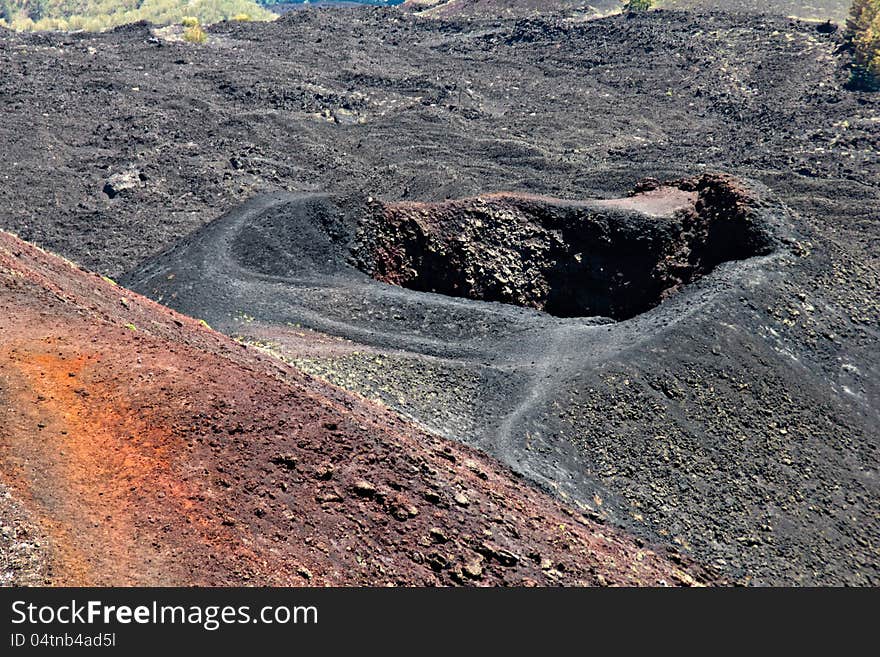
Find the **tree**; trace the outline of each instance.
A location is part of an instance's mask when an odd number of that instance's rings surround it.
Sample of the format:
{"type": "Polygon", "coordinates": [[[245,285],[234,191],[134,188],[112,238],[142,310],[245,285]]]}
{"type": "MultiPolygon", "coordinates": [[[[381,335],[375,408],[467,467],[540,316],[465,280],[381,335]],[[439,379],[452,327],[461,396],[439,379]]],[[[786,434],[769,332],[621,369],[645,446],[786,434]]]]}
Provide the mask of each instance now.
{"type": "Polygon", "coordinates": [[[880,0],[854,0],[847,22],[847,31],[846,36],[854,54],[850,86],[857,89],[870,90],[880,89],[880,0]]]}
{"type": "Polygon", "coordinates": [[[7,23],[11,23],[14,15],[14,12],[9,1],[10,0],[0,0],[0,19],[4,19],[7,23]]]}
{"type": "Polygon", "coordinates": [[[48,8],[48,0],[29,0],[27,11],[28,16],[35,22],[46,16],[48,8]]]}
{"type": "Polygon", "coordinates": [[[254,0],[0,0],[0,21],[15,30],[100,30],[144,19],[160,25],[179,24],[184,17],[191,16],[203,25],[211,24],[236,17],[242,19],[246,16],[254,20],[274,20],[277,15],[262,7],[254,0]]]}

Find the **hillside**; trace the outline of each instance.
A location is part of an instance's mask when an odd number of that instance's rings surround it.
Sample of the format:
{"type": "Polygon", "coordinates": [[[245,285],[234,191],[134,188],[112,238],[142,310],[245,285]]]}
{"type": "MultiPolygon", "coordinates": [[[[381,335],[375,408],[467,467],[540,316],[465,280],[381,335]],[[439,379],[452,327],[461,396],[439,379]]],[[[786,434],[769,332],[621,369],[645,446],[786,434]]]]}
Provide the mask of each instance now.
{"type": "Polygon", "coordinates": [[[597,15],[620,10],[621,3],[616,0],[595,0],[588,2],[581,0],[412,0],[407,0],[402,5],[402,9],[418,12],[425,16],[438,17],[460,16],[483,17],[489,18],[493,17],[532,16],[555,12],[576,11],[592,15],[597,15]]]}
{"type": "MultiPolygon", "coordinates": [[[[455,17],[490,18],[539,16],[546,13],[564,12],[586,17],[598,17],[619,11],[622,3],[618,0],[476,0],[353,0],[347,2],[275,2],[271,0],[0,0],[0,24],[20,30],[76,30],[99,31],[134,22],[145,21],[160,25],[176,24],[186,17],[196,17],[204,25],[226,20],[272,20],[277,13],[317,6],[324,7],[352,5],[397,6],[427,17],[455,17]]],[[[698,10],[715,9],[756,13],[767,13],[843,23],[850,4],[848,0],[775,0],[769,3],[756,0],[738,0],[731,2],[716,0],[657,0],[656,8],[698,10]]]]}
{"type": "MultiPolygon", "coordinates": [[[[591,15],[600,15],[619,10],[623,3],[618,0],[552,0],[548,1],[530,0],[405,0],[403,8],[419,12],[423,15],[438,17],[445,16],[502,17],[539,15],[550,12],[573,12],[591,15]]],[[[661,9],[714,10],[756,13],[765,13],[819,20],[831,20],[843,24],[850,5],[850,0],[655,0],[655,7],[661,9]]]]}
{"type": "Polygon", "coordinates": [[[5,233],[0,233],[0,387],[4,402],[0,414],[0,505],[5,529],[0,541],[0,584],[85,585],[533,585],[692,584],[707,577],[698,567],[677,565],[623,534],[569,511],[472,449],[422,432],[393,413],[330,386],[96,276],[88,274],[5,233]]]}
{"type": "Polygon", "coordinates": [[[664,8],[674,9],[703,10],[711,9],[757,13],[767,13],[801,18],[811,20],[830,20],[841,24],[845,22],[849,8],[852,4],[851,0],[659,0],[658,5],[664,8]]]}

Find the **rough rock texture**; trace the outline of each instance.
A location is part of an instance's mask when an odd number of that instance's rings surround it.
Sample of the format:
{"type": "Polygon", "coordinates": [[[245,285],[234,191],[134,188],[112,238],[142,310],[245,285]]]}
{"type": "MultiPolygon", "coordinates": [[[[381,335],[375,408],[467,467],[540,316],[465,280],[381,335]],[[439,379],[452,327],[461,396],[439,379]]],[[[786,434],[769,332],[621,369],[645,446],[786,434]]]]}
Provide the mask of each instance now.
{"type": "Polygon", "coordinates": [[[722,10],[772,14],[824,21],[828,20],[837,22],[842,24],[846,18],[851,4],[851,0],[661,0],[657,4],[668,9],[711,10],[722,10]]]}
{"type": "Polygon", "coordinates": [[[749,193],[738,182],[724,176],[710,175],[661,186],[657,181],[645,181],[638,194],[626,199],[573,203],[537,197],[501,195],[436,204],[391,204],[361,226],[355,255],[362,269],[378,280],[411,289],[534,308],[561,317],[603,316],[623,320],[652,308],[683,285],[695,281],[721,263],[770,253],[774,239],[756,220],[749,193]]]}
{"type": "MultiPolygon", "coordinates": [[[[406,0],[401,7],[431,17],[481,17],[485,18],[522,17],[559,12],[565,12],[574,16],[594,16],[619,11],[623,4],[622,0],[406,0]]],[[[720,10],[793,16],[806,19],[829,20],[841,23],[845,20],[851,0],[655,0],[654,5],[657,9],[720,10]]]]}
{"type": "Polygon", "coordinates": [[[46,543],[43,533],[13,494],[4,484],[0,483],[0,586],[41,586],[51,582],[49,571],[49,547],[46,543]]]}
{"type": "Polygon", "coordinates": [[[581,0],[408,0],[401,5],[404,10],[414,11],[429,17],[487,17],[491,18],[533,16],[547,13],[568,11],[590,16],[619,11],[622,4],[616,0],[595,0],[588,2],[581,0]]]}

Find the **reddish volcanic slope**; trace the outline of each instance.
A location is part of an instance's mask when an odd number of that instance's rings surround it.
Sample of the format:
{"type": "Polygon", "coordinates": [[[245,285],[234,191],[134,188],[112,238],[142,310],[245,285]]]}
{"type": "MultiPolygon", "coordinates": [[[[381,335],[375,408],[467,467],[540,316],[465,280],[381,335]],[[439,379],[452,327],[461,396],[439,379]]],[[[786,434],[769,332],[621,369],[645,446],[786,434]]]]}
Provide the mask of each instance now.
{"type": "MultiPolygon", "coordinates": [[[[0,234],[0,486],[10,492],[0,509],[17,509],[20,544],[35,533],[44,561],[43,582],[58,585],[418,585],[693,584],[708,578],[673,555],[659,555],[617,531],[584,518],[522,482],[478,452],[421,432],[393,413],[313,379],[276,360],[230,340],[204,326],[37,249],[8,234],[0,234]]],[[[33,582],[34,574],[6,554],[0,561],[6,583],[33,582]]]]}

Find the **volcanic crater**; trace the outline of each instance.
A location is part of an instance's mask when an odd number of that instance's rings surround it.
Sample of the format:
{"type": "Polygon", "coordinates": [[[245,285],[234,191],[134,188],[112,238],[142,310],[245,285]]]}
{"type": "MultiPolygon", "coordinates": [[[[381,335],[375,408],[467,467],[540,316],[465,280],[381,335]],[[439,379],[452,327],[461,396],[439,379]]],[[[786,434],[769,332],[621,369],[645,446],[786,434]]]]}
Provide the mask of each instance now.
{"type": "Polygon", "coordinates": [[[380,281],[414,290],[484,301],[493,301],[537,309],[559,317],[605,316],[621,321],[651,309],[684,285],[705,275],[721,263],[771,253],[774,241],[766,226],[755,220],[755,199],[740,182],[726,176],[705,175],[698,178],[662,184],[655,180],[643,180],[629,198],[573,202],[545,197],[501,194],[437,203],[401,203],[385,205],[360,226],[354,260],[360,269],[380,281]]]}
{"type": "MultiPolygon", "coordinates": [[[[558,319],[588,326],[630,319],[660,305],[723,264],[774,254],[785,239],[785,208],[768,200],[743,181],[718,173],[670,181],[643,178],[627,197],[575,200],[514,193],[498,193],[433,203],[380,201],[363,195],[273,194],[258,196],[125,275],[125,284],[181,311],[236,331],[243,316],[274,324],[295,324],[384,348],[392,345],[427,353],[445,352],[463,340],[479,340],[513,323],[525,322],[536,335],[558,319]]],[[[718,289],[719,280],[704,289],[718,289]]]]}
{"type": "Polygon", "coordinates": [[[746,276],[759,274],[789,240],[786,208],[760,187],[721,173],[669,181],[641,180],[629,196],[578,201],[505,193],[437,203],[385,202],[358,195],[272,193],[256,197],[125,275],[124,285],[188,315],[205,319],[214,327],[332,381],[357,389],[367,379],[392,398],[383,400],[433,432],[482,449],[532,481],[589,510],[597,490],[609,501],[616,496],[585,470],[573,444],[546,430],[545,408],[556,388],[585,368],[600,370],[609,361],[657,338],[690,313],[711,312],[712,303],[727,303],[746,276]],[[357,357],[365,351],[374,354],[381,367],[371,374],[359,370],[342,380],[337,366],[326,372],[312,359],[357,357]],[[406,393],[388,380],[388,357],[401,363],[426,358],[406,393]],[[437,388],[448,390],[449,398],[436,402],[437,388]],[[428,403],[412,392],[424,387],[428,403]]]}

